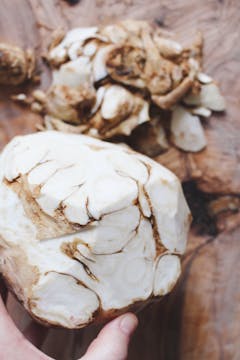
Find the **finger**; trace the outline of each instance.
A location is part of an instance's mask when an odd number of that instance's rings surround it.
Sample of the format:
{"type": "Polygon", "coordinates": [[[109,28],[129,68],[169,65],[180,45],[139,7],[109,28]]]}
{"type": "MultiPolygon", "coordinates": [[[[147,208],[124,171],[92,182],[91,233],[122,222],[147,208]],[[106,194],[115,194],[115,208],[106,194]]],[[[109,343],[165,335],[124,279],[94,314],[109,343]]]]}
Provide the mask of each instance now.
{"type": "Polygon", "coordinates": [[[30,342],[25,339],[23,335],[17,328],[6,310],[6,309],[1,298],[0,299],[0,319],[1,317],[0,326],[0,359],[3,360],[53,360],[47,356],[33,346],[30,342]]]}
{"type": "Polygon", "coordinates": [[[23,334],[25,337],[27,339],[38,348],[41,347],[47,335],[48,331],[48,329],[33,321],[26,327],[26,328],[23,332],[23,334]]]}
{"type": "Polygon", "coordinates": [[[128,351],[128,347],[131,335],[137,327],[138,321],[135,315],[129,313],[119,317],[106,325],[99,334],[97,338],[93,341],[89,348],[87,352],[82,359],[83,360],[122,360],[126,359],[128,351]]]}

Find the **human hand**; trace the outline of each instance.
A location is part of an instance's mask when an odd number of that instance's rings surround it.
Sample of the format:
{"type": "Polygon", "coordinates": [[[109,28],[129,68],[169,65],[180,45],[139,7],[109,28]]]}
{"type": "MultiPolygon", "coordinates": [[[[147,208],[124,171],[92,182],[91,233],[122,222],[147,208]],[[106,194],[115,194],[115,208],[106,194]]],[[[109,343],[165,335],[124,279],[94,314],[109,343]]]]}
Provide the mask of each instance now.
{"type": "MultiPolygon", "coordinates": [[[[5,307],[4,302],[0,295],[0,356],[1,360],[53,360],[43,353],[36,347],[34,345],[39,346],[43,343],[47,330],[41,326],[33,322],[27,327],[23,333],[18,330],[8,313],[5,307]]],[[[80,360],[123,360],[127,358],[128,346],[130,338],[137,325],[137,319],[135,315],[129,313],[124,315],[123,315],[110,322],[103,328],[95,340],[90,345],[85,355],[80,360]]],[[[0,292],[3,298],[5,298],[6,294],[0,280],[0,292]]]]}

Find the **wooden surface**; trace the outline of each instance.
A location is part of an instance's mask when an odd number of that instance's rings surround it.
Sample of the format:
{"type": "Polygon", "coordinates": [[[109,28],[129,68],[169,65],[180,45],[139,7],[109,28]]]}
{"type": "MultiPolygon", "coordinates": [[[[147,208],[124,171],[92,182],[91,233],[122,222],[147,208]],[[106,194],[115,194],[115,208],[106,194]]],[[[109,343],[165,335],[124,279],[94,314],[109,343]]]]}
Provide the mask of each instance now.
{"type": "MultiPolygon", "coordinates": [[[[154,20],[169,30],[175,31],[183,41],[188,42],[197,30],[202,30],[205,40],[205,68],[220,84],[227,101],[227,113],[220,116],[213,116],[205,128],[208,139],[208,148],[197,155],[186,155],[179,152],[176,165],[181,164],[182,178],[189,179],[193,178],[202,191],[210,193],[240,195],[240,144],[239,140],[240,122],[240,48],[239,44],[240,24],[240,0],[134,0],[117,1],[111,0],[81,0],[78,5],[70,7],[64,0],[1,0],[0,23],[0,41],[7,41],[26,48],[35,48],[39,56],[44,52],[49,41],[51,31],[59,27],[66,29],[76,26],[93,25],[100,22],[107,23],[119,18],[133,18],[154,20]]],[[[193,228],[189,240],[188,249],[183,262],[183,275],[173,293],[159,303],[147,308],[139,315],[140,325],[132,342],[129,355],[129,360],[219,360],[240,360],[240,260],[240,220],[237,214],[221,217],[221,232],[216,236],[198,235],[193,228]]],[[[0,88],[0,148],[15,135],[33,131],[40,117],[18,107],[9,100],[9,95],[14,90],[6,88],[0,88]]],[[[45,348],[51,355],[60,360],[65,358],[70,360],[75,357],[70,355],[74,350],[75,356],[80,355],[97,332],[98,328],[92,328],[79,332],[51,331],[45,348]],[[51,350],[58,339],[58,351],[51,350]],[[70,349],[67,353],[66,346],[70,349]]],[[[46,88],[49,81],[49,72],[40,60],[39,65],[42,69],[42,87],[46,88]]],[[[27,87],[14,89],[16,93],[31,89],[27,87]]],[[[174,166],[174,161],[170,160],[170,165],[174,166]]]]}

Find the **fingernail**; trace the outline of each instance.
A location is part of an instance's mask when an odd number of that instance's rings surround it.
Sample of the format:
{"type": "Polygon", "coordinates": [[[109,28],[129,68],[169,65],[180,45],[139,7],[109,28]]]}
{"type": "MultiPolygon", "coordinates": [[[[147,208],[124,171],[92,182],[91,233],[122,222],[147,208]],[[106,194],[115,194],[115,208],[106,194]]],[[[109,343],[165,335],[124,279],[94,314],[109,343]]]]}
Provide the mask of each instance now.
{"type": "Polygon", "coordinates": [[[120,327],[123,332],[127,335],[130,335],[136,328],[138,324],[138,321],[136,317],[132,314],[128,314],[123,316],[120,322],[120,327]]]}

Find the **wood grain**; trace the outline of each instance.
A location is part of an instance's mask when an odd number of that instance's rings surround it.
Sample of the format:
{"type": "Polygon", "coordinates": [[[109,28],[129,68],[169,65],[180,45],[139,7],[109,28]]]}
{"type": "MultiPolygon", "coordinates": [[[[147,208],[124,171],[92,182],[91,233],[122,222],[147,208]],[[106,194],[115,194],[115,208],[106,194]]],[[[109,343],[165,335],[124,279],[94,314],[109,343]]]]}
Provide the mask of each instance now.
{"type": "MultiPolygon", "coordinates": [[[[227,102],[226,114],[214,116],[205,125],[209,146],[199,154],[189,155],[173,149],[164,159],[159,156],[158,161],[162,161],[175,169],[183,179],[195,179],[199,188],[206,192],[218,194],[240,194],[240,145],[239,138],[240,124],[239,120],[240,108],[240,49],[239,45],[240,23],[240,2],[236,0],[150,0],[127,0],[123,1],[111,0],[81,0],[77,6],[70,6],[63,0],[2,0],[0,16],[0,41],[7,41],[25,48],[34,48],[39,56],[45,52],[50,39],[51,31],[57,28],[68,29],[75,26],[83,26],[111,22],[116,19],[133,18],[155,21],[166,29],[175,31],[182,41],[189,42],[197,30],[202,30],[205,40],[205,68],[219,83],[227,102]]],[[[224,219],[224,230],[218,236],[198,235],[192,230],[189,240],[187,253],[183,262],[183,276],[173,292],[159,303],[147,308],[139,314],[140,325],[131,344],[129,356],[129,360],[236,360],[240,359],[239,339],[240,335],[240,248],[239,244],[240,230],[240,222],[239,217],[224,219]]],[[[40,120],[38,116],[12,103],[9,99],[9,94],[32,90],[30,85],[16,89],[0,88],[0,149],[16,134],[24,134],[33,131],[40,120]]],[[[100,328],[91,328],[79,332],[71,332],[51,330],[44,349],[49,354],[58,359],[71,359],[81,355],[100,328]]],[[[46,88],[50,80],[49,72],[43,62],[39,59],[39,66],[42,71],[42,88],[46,88]]]]}

